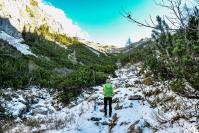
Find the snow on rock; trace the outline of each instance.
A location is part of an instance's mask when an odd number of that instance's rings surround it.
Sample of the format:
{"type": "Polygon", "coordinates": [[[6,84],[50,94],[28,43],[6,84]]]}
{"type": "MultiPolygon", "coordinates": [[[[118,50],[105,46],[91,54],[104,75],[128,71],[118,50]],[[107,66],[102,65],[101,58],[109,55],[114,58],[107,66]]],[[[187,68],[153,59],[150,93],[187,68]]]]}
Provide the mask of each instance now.
{"type": "MultiPolygon", "coordinates": [[[[27,101],[32,101],[27,112],[22,114],[23,118],[27,118],[26,122],[21,121],[7,132],[35,132],[58,133],[105,133],[109,132],[116,133],[127,133],[136,132],[151,133],[155,132],[160,133],[183,133],[181,132],[190,133],[198,133],[198,120],[196,116],[194,116],[194,106],[199,100],[181,97],[171,91],[164,85],[158,82],[149,86],[142,84],[143,76],[137,76],[140,68],[140,64],[136,64],[134,65],[128,65],[116,71],[117,78],[110,77],[111,81],[115,88],[115,94],[113,98],[113,113],[112,117],[104,117],[103,106],[103,94],[102,87],[100,86],[93,87],[93,93],[88,91],[83,92],[79,97],[66,107],[62,107],[60,104],[55,102],[55,94],[46,89],[39,89],[34,87],[23,91],[25,93],[16,92],[19,97],[6,102],[6,105],[15,101],[20,101],[24,104],[24,99],[30,99],[27,101]],[[27,124],[33,122],[36,124],[27,124]],[[127,83],[129,87],[125,87],[127,83]],[[129,97],[133,97],[133,99],[129,99],[129,97]],[[31,97],[33,98],[26,98],[31,97]]],[[[11,91],[5,91],[8,93],[11,91]]]]}
{"type": "Polygon", "coordinates": [[[3,31],[0,31],[0,39],[1,39],[8,42],[8,44],[9,44],[14,47],[23,54],[26,55],[31,55],[36,56],[36,55],[32,53],[28,45],[24,44],[22,44],[23,40],[24,39],[17,39],[9,35],[3,31]]]}
{"type": "Polygon", "coordinates": [[[53,100],[50,94],[50,90],[45,89],[41,89],[34,86],[24,90],[18,90],[16,91],[10,88],[3,90],[4,95],[5,96],[0,98],[1,106],[5,108],[6,109],[6,113],[11,115],[19,119],[22,117],[27,118],[31,115],[31,116],[42,115],[46,115],[55,111],[55,108],[50,106],[53,100]]]}
{"type": "MultiPolygon", "coordinates": [[[[55,7],[50,4],[49,4],[44,0],[1,0],[0,5],[0,14],[1,18],[6,19],[8,19],[12,26],[16,28],[21,34],[25,27],[28,32],[34,32],[35,28],[37,28],[46,23],[49,27],[51,32],[59,33],[62,34],[66,34],[73,37],[76,36],[84,38],[87,38],[88,34],[84,31],[76,24],[74,24],[73,20],[68,17],[67,16],[64,12],[64,11],[55,7]]],[[[13,33],[6,26],[1,27],[1,22],[0,24],[0,28],[7,32],[9,30],[9,33],[13,33]]]]}
{"type": "Polygon", "coordinates": [[[21,102],[20,101],[16,101],[14,98],[13,101],[9,103],[6,105],[6,109],[10,111],[8,112],[12,114],[12,116],[17,117],[21,115],[22,113],[26,111],[27,106],[21,102]]]}
{"type": "Polygon", "coordinates": [[[87,48],[99,57],[100,56],[100,52],[99,52],[96,50],[88,46],[86,46],[87,48]]]}

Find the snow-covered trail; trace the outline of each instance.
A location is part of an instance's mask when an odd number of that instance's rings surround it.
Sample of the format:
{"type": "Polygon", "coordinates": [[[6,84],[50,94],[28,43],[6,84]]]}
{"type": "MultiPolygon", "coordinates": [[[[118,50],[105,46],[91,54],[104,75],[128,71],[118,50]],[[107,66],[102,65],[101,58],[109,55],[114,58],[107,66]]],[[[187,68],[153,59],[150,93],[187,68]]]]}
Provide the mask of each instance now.
{"type": "Polygon", "coordinates": [[[199,101],[186,99],[178,96],[172,92],[168,91],[166,93],[160,91],[158,94],[151,94],[151,96],[147,98],[146,95],[147,92],[154,91],[160,89],[164,86],[159,83],[155,85],[146,86],[141,83],[144,77],[137,74],[140,68],[140,64],[135,65],[128,65],[116,71],[117,78],[110,77],[111,81],[115,88],[115,94],[113,98],[113,114],[111,118],[107,117],[104,117],[103,106],[103,95],[101,86],[93,87],[94,91],[93,93],[89,92],[85,92],[80,95],[76,101],[72,102],[69,107],[65,107],[61,109],[57,109],[52,105],[53,99],[48,96],[41,101],[36,104],[45,105],[52,110],[51,113],[46,114],[42,114],[38,112],[33,115],[29,114],[24,115],[28,122],[24,123],[25,122],[20,123],[14,128],[9,131],[12,132],[35,132],[37,131],[49,133],[135,133],[151,133],[155,132],[162,133],[198,133],[197,127],[198,123],[198,119],[194,117],[187,119],[186,116],[181,116],[181,114],[191,113],[194,107],[192,105],[199,101]],[[168,106],[159,104],[152,106],[152,101],[157,101],[157,97],[163,101],[165,97],[170,98],[166,100],[171,102],[169,102],[168,106]],[[187,104],[174,109],[175,106],[183,101],[187,101],[187,104]],[[171,97],[177,100],[171,100],[170,96],[174,96],[171,97]],[[164,109],[168,107],[168,110],[164,109]],[[177,120],[177,115],[179,117],[177,120]],[[184,110],[182,109],[184,106],[184,110]],[[176,118],[176,120],[172,119],[176,118]]]}

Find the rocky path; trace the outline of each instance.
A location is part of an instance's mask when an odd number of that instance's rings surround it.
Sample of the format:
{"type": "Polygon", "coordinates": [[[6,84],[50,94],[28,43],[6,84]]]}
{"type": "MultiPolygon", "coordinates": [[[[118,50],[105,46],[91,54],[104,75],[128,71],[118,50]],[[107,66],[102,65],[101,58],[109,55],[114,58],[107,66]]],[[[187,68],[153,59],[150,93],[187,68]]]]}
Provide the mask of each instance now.
{"type": "MultiPolygon", "coordinates": [[[[155,81],[149,85],[144,77],[139,75],[140,64],[135,65],[128,65],[116,71],[117,78],[110,77],[111,81],[115,88],[115,94],[113,98],[113,113],[112,117],[104,117],[103,106],[103,99],[102,88],[101,86],[93,87],[95,93],[85,92],[75,101],[71,103],[69,107],[62,108],[61,105],[57,104],[53,98],[55,96],[44,89],[42,93],[41,90],[33,88],[27,91],[33,90],[28,94],[34,93],[34,97],[32,99],[32,103],[28,110],[21,109],[20,115],[17,126],[8,130],[7,132],[36,132],[59,133],[151,133],[155,132],[162,133],[198,133],[197,126],[199,125],[197,117],[194,117],[195,110],[194,105],[199,101],[195,100],[190,100],[179,96],[172,92],[164,85],[155,81]],[[23,122],[21,118],[25,118],[25,123],[23,119],[23,122]]],[[[23,95],[12,102],[14,103],[20,103],[19,98],[22,101],[20,107],[24,107],[22,103],[26,103],[26,99],[31,99],[26,97],[25,99],[23,95]]],[[[20,113],[11,109],[10,113],[15,113],[16,117],[20,113]]],[[[10,106],[11,102],[7,104],[10,106]]]]}

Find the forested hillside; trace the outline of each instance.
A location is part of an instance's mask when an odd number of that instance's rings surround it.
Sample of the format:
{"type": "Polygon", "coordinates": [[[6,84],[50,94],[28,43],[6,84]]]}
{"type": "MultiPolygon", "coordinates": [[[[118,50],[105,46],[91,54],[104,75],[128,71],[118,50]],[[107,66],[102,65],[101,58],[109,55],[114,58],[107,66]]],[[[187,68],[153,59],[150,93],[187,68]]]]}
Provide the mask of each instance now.
{"type": "MultiPolygon", "coordinates": [[[[131,51],[132,62],[138,62],[142,61],[144,64],[143,68],[141,72],[144,72],[144,70],[151,70],[147,74],[153,78],[153,80],[158,80],[162,81],[169,80],[171,89],[181,95],[191,98],[199,98],[198,92],[199,88],[199,26],[199,11],[197,2],[195,6],[189,7],[178,0],[172,1],[169,0],[162,3],[157,3],[160,7],[166,8],[174,14],[174,16],[164,18],[157,16],[156,20],[157,24],[153,23],[151,26],[149,23],[142,23],[135,20],[132,15],[127,13],[126,18],[132,22],[140,25],[144,27],[151,28],[153,29],[152,34],[152,38],[153,42],[139,46],[135,48],[131,51]],[[189,84],[196,90],[194,91],[187,88],[187,84],[189,84]]],[[[122,62],[127,62],[130,60],[126,57],[122,62]]]]}
{"type": "Polygon", "coordinates": [[[67,102],[68,97],[73,97],[73,95],[77,95],[84,87],[86,87],[101,83],[105,80],[108,75],[107,74],[113,73],[116,67],[115,64],[116,56],[112,55],[106,55],[102,53],[98,56],[90,50],[83,44],[74,39],[71,44],[63,44],[59,45],[53,42],[47,40],[43,37],[35,34],[29,33],[23,33],[25,42],[36,56],[26,56],[22,54],[14,48],[9,45],[5,41],[1,41],[1,82],[1,86],[5,88],[8,87],[13,87],[17,89],[32,85],[38,85],[42,87],[53,88],[60,89],[65,91],[66,95],[65,95],[60,98],[64,98],[67,102]],[[71,96],[67,96],[68,93],[71,96]]]}

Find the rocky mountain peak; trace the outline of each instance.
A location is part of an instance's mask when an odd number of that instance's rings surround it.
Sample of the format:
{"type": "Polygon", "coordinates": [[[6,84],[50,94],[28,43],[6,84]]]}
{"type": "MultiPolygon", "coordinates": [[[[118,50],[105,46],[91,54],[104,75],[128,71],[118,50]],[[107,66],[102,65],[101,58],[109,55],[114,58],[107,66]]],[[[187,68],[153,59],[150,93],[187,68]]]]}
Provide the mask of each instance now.
{"type": "Polygon", "coordinates": [[[75,36],[75,33],[71,32],[72,30],[70,29],[72,29],[81,36],[81,30],[78,26],[73,24],[72,20],[66,17],[66,16],[63,11],[52,6],[46,4],[40,0],[2,0],[0,3],[0,29],[11,35],[13,35],[16,37],[20,37],[20,33],[24,30],[24,26],[27,31],[25,32],[34,32],[35,28],[38,28],[44,24],[49,26],[50,33],[51,32],[56,33],[65,34],[69,36],[75,36]],[[11,25],[16,28],[16,30],[12,29],[10,25],[11,25]]]}

